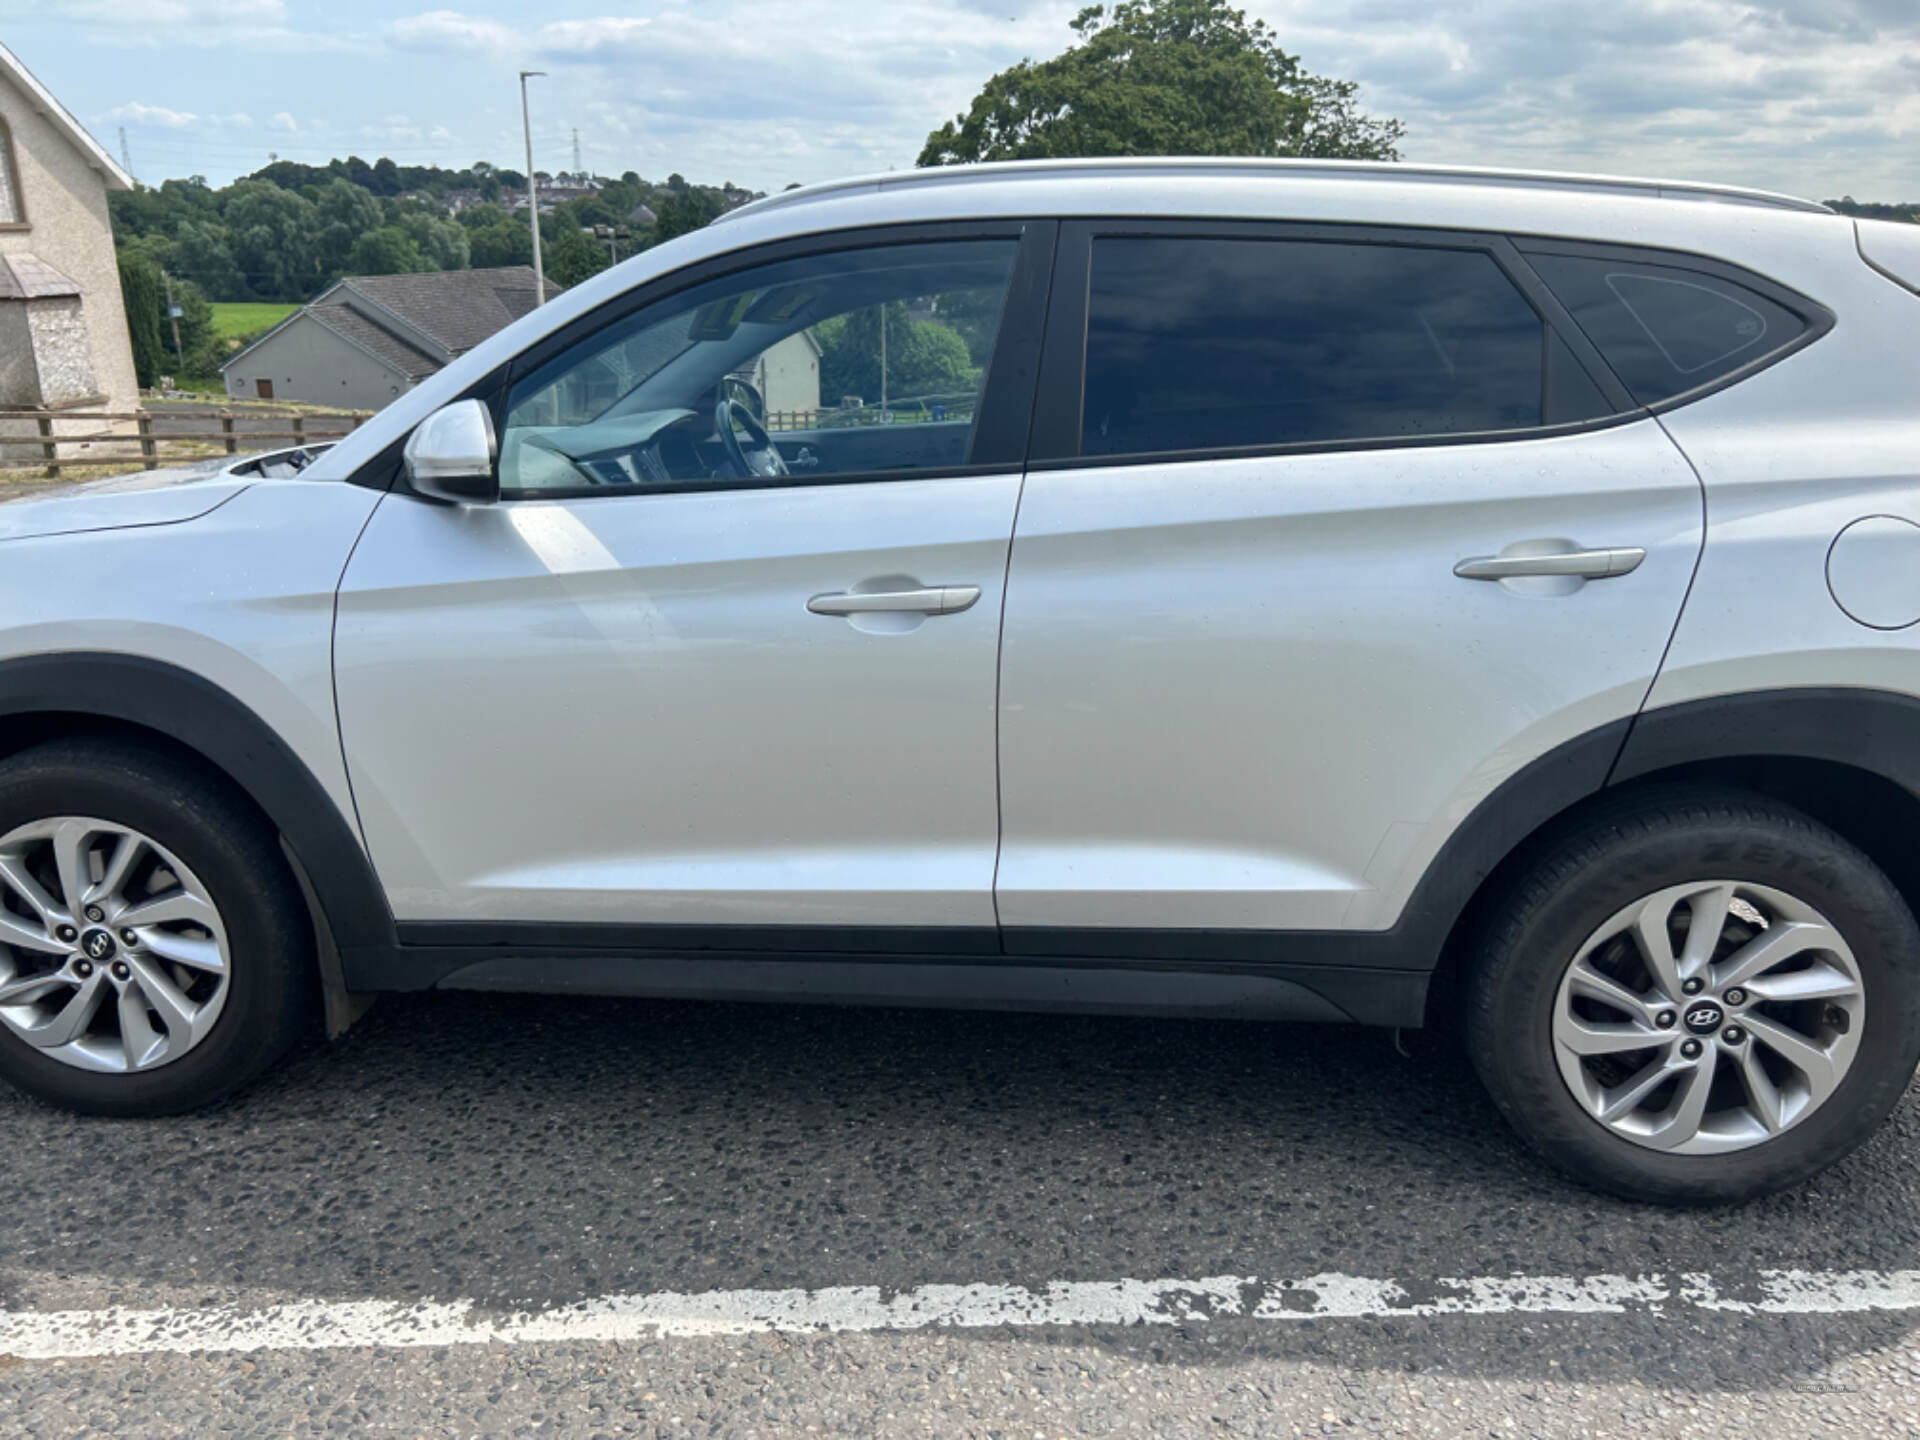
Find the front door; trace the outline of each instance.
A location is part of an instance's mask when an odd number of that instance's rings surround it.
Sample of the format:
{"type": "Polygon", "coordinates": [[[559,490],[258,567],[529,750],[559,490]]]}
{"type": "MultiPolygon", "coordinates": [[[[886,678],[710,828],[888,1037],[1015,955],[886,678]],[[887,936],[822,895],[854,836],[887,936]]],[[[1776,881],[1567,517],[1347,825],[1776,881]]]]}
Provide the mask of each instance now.
{"type": "Polygon", "coordinates": [[[702,927],[769,928],[769,944],[830,926],[914,932],[886,948],[943,948],[960,931],[991,944],[997,834],[994,710],[1000,606],[1020,478],[1018,454],[994,454],[990,433],[1023,438],[1038,324],[1000,326],[1015,267],[1046,266],[1029,226],[989,234],[809,252],[732,269],[543,348],[507,378],[499,413],[502,503],[460,508],[389,496],[372,518],[339,589],[337,690],[348,768],[372,858],[408,938],[452,937],[451,923],[702,927]],[[798,397],[790,379],[776,411],[739,381],[768,349],[802,332],[818,356],[824,393],[798,397]],[[836,439],[878,419],[841,397],[878,401],[883,365],[890,396],[959,392],[940,412],[893,405],[886,447],[820,444],[807,467],[781,425],[836,439]]]}
{"type": "Polygon", "coordinates": [[[1224,931],[1387,930],[1451,830],[1506,778],[1559,743],[1634,713],[1645,697],[1676,621],[1703,538],[1699,484],[1654,419],[1638,417],[1582,339],[1546,324],[1556,310],[1499,240],[1316,227],[1065,226],[1035,437],[1010,565],[1001,684],[1003,850],[996,893],[1010,951],[1035,954],[1122,942],[1125,953],[1200,953],[1224,931]]]}

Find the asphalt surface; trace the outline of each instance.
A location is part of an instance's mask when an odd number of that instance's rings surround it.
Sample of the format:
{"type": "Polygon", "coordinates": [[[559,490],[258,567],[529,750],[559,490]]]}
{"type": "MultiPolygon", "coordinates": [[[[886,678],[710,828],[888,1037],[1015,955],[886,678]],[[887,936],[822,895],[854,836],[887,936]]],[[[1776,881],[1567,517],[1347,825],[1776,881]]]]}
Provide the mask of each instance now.
{"type": "MultiPolygon", "coordinates": [[[[516,1312],[624,1292],[1048,1282],[1223,1275],[1500,1276],[1710,1272],[1725,1285],[1771,1270],[1920,1269],[1920,1104],[1911,1098],[1868,1148],[1805,1190],[1737,1210],[1674,1213],[1596,1198],[1547,1172],[1508,1136],[1461,1057],[1421,1036],[1403,1058],[1384,1032],[1192,1022],[773,1008],[453,995],[385,998],[358,1027],[212,1112],[158,1123],[77,1120],[0,1089],[0,1311],[462,1298],[516,1312]]],[[[1179,1436],[1379,1433],[1447,1436],[1920,1435],[1920,1311],[1727,1315],[1639,1310],[1617,1315],[1490,1315],[954,1331],[710,1336],[409,1349],[360,1348],[28,1361],[0,1356],[0,1435],[728,1435],[1179,1436]]]]}

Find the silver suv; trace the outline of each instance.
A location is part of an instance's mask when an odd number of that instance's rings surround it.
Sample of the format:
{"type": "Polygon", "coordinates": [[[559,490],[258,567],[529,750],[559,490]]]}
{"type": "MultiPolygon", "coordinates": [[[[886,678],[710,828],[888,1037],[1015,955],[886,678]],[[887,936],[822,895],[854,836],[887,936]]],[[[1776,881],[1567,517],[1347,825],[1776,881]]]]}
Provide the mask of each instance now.
{"type": "Polygon", "coordinates": [[[1710,186],[1339,163],[1062,162],[890,175],[777,195],[595,277],[456,360],[292,478],[220,474],[0,507],[0,1072],[30,1092],[90,1113],[149,1114],[205,1103],[258,1074],[324,1009],[337,1027],[353,993],[438,987],[1457,1024],[1499,1107],[1534,1146],[1580,1179],[1624,1195],[1676,1202],[1735,1201],[1797,1182],[1851,1151],[1889,1114],[1920,1059],[1920,641],[1920,229],[1847,221],[1808,201],[1710,186]]]}

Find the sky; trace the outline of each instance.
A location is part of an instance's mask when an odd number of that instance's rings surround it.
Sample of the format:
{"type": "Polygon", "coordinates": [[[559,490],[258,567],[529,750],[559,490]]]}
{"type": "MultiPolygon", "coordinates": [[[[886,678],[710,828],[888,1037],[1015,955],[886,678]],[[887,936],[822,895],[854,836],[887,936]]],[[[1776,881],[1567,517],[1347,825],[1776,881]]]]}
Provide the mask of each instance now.
{"type": "MultiPolygon", "coordinates": [[[[530,83],[536,169],[571,169],[575,130],[586,168],[762,189],[911,165],[928,132],[963,109],[988,76],[1023,57],[1046,58],[1065,48],[1079,0],[730,0],[635,5],[609,0],[460,0],[459,8],[421,8],[407,0],[0,0],[0,38],[116,154],[121,130],[142,181],[200,173],[217,185],[278,157],[314,162],[349,153],[460,168],[477,159],[523,168],[517,70],[548,72],[530,83]]],[[[1413,161],[1596,171],[1749,184],[1822,198],[1920,200],[1920,0],[1252,0],[1244,8],[1267,21],[1310,71],[1360,82],[1363,107],[1406,122],[1402,157],[1413,161]]]]}

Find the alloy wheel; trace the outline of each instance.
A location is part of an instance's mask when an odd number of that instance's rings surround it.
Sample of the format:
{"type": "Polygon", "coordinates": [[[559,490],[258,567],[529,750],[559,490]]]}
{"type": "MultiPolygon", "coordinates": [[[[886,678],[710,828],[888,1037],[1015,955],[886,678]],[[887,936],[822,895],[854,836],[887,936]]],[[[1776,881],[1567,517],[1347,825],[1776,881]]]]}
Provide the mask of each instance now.
{"type": "Polygon", "coordinates": [[[204,1039],[220,1015],[229,990],[230,959],[225,927],[205,886],[189,868],[152,838],[122,824],[86,817],[60,816],[28,823],[0,836],[0,1025],[56,1061],[91,1072],[147,1071],[180,1058],[204,1039]]]}
{"type": "Polygon", "coordinates": [[[1762,1143],[1798,1124],[1830,1098],[1845,1078],[1859,1045],[1867,1002],[1858,964],[1839,931],[1810,905],[1776,888],[1736,881],[1710,880],[1664,888],[1621,909],[1581,944],[1562,978],[1553,1007],[1552,1036],[1559,1073],[1584,1111],[1615,1134],[1641,1146],[1676,1154],[1726,1153],[1762,1143]]]}

